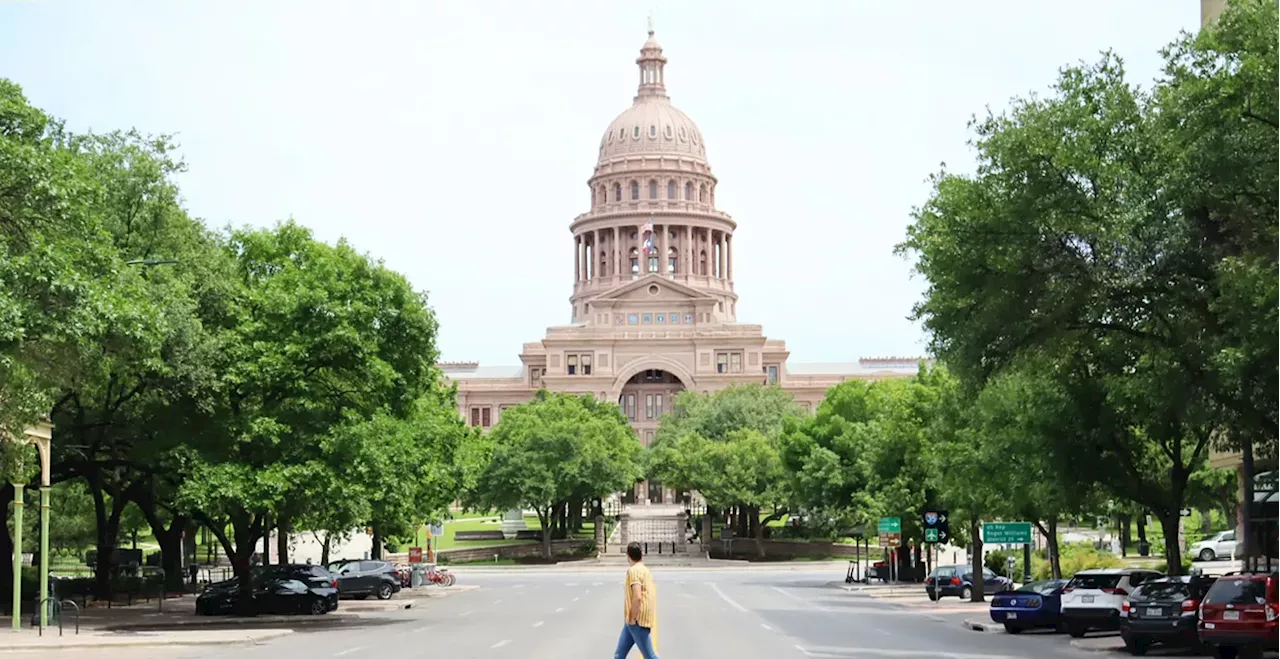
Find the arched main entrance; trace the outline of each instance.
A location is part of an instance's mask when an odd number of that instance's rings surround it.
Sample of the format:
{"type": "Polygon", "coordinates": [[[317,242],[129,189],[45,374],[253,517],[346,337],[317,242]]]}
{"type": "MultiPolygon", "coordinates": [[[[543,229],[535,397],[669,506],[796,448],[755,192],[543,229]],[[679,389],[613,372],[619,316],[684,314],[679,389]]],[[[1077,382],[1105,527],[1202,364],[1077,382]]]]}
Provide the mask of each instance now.
{"type": "MultiPolygon", "coordinates": [[[[653,443],[662,415],[671,409],[672,400],[676,394],[685,389],[685,384],[670,372],[660,369],[644,369],[632,375],[621,388],[618,403],[623,413],[629,420],[643,446],[648,447],[653,443]]],[[[624,495],[624,503],[676,503],[681,497],[676,492],[663,488],[659,482],[641,481],[635,485],[632,491],[624,495]]]]}

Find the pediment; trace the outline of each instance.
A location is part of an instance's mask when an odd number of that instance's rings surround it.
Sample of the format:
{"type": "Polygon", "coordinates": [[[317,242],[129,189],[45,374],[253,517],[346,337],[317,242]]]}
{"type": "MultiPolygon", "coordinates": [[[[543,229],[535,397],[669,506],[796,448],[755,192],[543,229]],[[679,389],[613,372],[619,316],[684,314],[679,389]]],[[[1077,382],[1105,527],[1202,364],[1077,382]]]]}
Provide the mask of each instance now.
{"type": "Polygon", "coordinates": [[[605,306],[615,302],[645,302],[649,301],[667,303],[676,301],[691,302],[714,302],[715,298],[699,290],[655,274],[651,274],[617,287],[591,299],[590,303],[605,306]]]}

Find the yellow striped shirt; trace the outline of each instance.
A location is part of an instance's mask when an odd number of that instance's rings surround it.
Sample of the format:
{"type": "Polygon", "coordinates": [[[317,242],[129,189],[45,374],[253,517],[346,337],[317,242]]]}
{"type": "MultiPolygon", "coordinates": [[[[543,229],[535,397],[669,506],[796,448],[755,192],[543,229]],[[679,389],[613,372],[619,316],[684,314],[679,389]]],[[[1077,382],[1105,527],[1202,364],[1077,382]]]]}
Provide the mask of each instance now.
{"type": "Polygon", "coordinates": [[[629,567],[626,575],[624,609],[624,621],[628,623],[632,620],[632,584],[640,584],[641,589],[640,600],[640,610],[636,616],[638,625],[652,629],[657,626],[657,601],[656,586],[651,573],[643,563],[637,563],[629,567]]]}

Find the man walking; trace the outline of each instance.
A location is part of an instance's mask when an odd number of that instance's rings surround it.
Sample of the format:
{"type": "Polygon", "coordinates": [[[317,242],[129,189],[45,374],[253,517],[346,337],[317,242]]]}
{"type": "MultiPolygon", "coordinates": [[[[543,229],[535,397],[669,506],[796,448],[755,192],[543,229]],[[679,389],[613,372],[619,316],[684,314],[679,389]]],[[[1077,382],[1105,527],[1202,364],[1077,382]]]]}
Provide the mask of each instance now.
{"type": "Polygon", "coordinates": [[[625,581],[624,623],[614,655],[615,659],[625,659],[633,646],[637,648],[644,659],[658,659],[655,649],[657,632],[656,587],[651,573],[642,561],[643,555],[640,543],[632,542],[626,547],[629,563],[625,581]]]}

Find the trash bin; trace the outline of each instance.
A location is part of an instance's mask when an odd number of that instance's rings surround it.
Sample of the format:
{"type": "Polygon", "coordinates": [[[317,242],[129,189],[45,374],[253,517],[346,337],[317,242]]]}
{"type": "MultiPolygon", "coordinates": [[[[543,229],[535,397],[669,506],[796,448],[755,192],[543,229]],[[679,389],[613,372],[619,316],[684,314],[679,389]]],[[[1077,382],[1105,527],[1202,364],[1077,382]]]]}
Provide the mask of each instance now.
{"type": "Polygon", "coordinates": [[[1140,556],[1146,557],[1150,555],[1151,546],[1149,542],[1145,541],[1139,541],[1137,545],[1140,556]]]}
{"type": "Polygon", "coordinates": [[[425,572],[426,570],[426,565],[422,564],[415,564],[411,566],[410,585],[411,588],[415,588],[423,586],[426,582],[425,572]]]}

